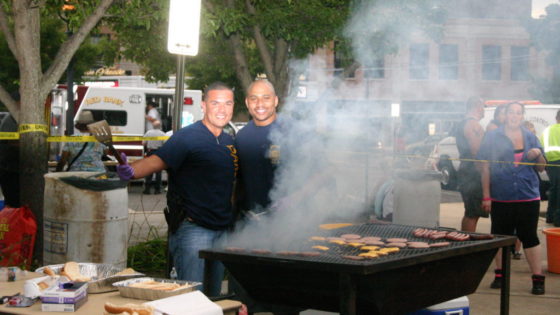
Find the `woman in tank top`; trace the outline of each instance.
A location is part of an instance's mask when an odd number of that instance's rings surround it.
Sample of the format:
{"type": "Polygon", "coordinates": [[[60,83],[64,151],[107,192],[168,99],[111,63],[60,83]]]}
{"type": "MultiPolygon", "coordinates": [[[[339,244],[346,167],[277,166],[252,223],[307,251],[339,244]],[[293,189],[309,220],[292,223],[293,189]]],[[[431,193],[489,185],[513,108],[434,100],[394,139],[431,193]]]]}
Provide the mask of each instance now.
{"type": "MultiPolygon", "coordinates": [[[[491,213],[491,230],[492,234],[511,235],[517,235],[522,242],[525,254],[531,270],[533,287],[531,293],[539,295],[545,292],[541,261],[541,249],[537,233],[540,202],[539,179],[534,169],[541,171],[546,163],[540,143],[536,136],[522,126],[524,118],[524,108],[522,104],[512,103],[505,107],[506,117],[505,124],[497,129],[487,132],[482,142],[478,155],[478,160],[483,160],[482,165],[483,209],[491,213]]],[[[496,266],[495,278],[491,285],[492,288],[500,288],[502,283],[501,254],[501,249],[495,257],[496,266]]]]}

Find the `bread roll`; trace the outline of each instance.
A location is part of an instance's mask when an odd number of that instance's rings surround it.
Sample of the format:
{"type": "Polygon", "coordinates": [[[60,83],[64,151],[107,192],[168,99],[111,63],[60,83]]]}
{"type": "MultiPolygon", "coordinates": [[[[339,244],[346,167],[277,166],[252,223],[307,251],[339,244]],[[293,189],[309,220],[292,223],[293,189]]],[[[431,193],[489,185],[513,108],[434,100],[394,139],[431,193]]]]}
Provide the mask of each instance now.
{"type": "Polygon", "coordinates": [[[116,314],[124,315],[125,314],[136,315],[134,314],[141,315],[153,315],[153,307],[148,305],[142,305],[129,303],[121,306],[106,302],[104,306],[106,313],[111,315],[116,314]]]}
{"type": "Polygon", "coordinates": [[[47,266],[48,267],[44,267],[43,272],[45,274],[49,276],[56,276],[56,273],[51,269],[47,266]]]}
{"type": "Polygon", "coordinates": [[[60,275],[65,276],[72,281],[85,282],[87,282],[91,280],[91,278],[83,275],[80,272],[78,263],[72,261],[64,264],[64,266],[61,272],[60,271],[60,275]]]}

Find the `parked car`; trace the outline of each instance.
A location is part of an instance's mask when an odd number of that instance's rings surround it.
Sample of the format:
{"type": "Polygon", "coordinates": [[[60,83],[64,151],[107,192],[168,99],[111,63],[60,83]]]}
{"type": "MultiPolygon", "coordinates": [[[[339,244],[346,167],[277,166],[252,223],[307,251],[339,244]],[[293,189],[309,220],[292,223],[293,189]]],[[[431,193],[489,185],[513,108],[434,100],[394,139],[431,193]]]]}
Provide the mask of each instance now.
{"type": "Polygon", "coordinates": [[[460,164],[459,157],[459,153],[456,144],[455,137],[449,136],[442,139],[442,140],[435,144],[429,158],[432,168],[442,173],[441,185],[443,189],[452,190],[456,189],[457,183],[457,172],[460,164]]]}
{"type": "Polygon", "coordinates": [[[412,143],[405,146],[405,154],[407,157],[407,161],[411,162],[423,157],[428,157],[433,150],[435,145],[439,143],[442,139],[448,136],[446,132],[445,134],[438,134],[429,136],[417,142],[412,143]]]}

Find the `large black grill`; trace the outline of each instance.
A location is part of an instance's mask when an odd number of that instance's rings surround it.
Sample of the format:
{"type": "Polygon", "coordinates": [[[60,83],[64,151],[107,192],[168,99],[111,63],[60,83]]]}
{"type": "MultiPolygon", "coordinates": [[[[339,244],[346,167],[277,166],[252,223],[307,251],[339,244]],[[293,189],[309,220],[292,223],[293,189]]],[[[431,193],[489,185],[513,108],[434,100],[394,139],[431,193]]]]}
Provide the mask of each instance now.
{"type": "MultiPolygon", "coordinates": [[[[351,246],[317,242],[306,239],[292,242],[284,248],[276,248],[270,252],[263,252],[254,248],[229,248],[206,250],[199,252],[202,259],[222,261],[231,273],[254,299],[269,303],[340,312],[344,314],[362,313],[367,314],[402,314],[475,292],[498,249],[513,246],[516,238],[507,236],[496,236],[492,239],[458,242],[452,241],[449,247],[418,249],[404,248],[398,252],[374,259],[357,261],[343,258],[344,255],[356,255],[362,251],[351,246]],[[311,251],[313,245],[324,245],[330,248],[318,256],[303,256],[303,252],[311,251]]],[[[406,238],[411,241],[428,241],[424,239],[413,237],[412,232],[416,227],[388,224],[363,224],[327,231],[317,231],[312,235],[328,237],[351,233],[360,235],[387,238],[406,238]]],[[[504,283],[502,291],[502,314],[508,313],[509,279],[509,251],[504,249],[504,283]]]]}

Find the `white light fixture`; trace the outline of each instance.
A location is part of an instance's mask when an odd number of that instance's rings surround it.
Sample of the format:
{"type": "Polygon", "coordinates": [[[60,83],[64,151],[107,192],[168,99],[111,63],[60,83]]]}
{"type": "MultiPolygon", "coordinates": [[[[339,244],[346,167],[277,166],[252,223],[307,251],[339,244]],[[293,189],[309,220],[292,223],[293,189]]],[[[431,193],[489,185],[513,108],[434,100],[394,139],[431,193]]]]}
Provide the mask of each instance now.
{"type": "Polygon", "coordinates": [[[170,53],[182,55],[196,56],[198,52],[199,42],[200,17],[201,5],[201,0],[170,0],[169,22],[168,37],[168,43],[167,48],[170,53]]]}
{"type": "Polygon", "coordinates": [[[392,103],[391,106],[391,117],[399,117],[400,115],[400,104],[398,103],[392,103]]]}

